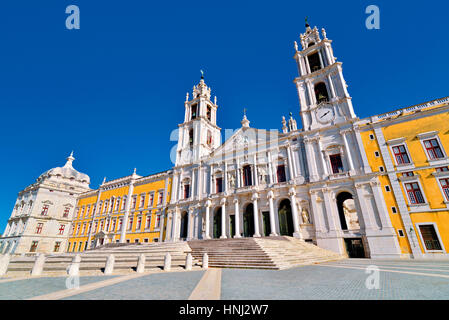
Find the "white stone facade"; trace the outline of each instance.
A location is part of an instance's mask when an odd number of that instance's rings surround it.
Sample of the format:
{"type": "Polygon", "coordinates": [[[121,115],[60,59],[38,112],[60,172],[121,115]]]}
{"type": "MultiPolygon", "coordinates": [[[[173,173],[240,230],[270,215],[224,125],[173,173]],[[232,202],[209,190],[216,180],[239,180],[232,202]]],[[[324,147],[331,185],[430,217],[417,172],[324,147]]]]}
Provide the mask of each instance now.
{"type": "Polygon", "coordinates": [[[289,235],[316,243],[320,247],[351,256],[362,256],[375,258],[400,257],[400,249],[384,203],[378,178],[371,171],[365,153],[352,104],[342,72],[342,64],[335,59],[331,44],[323,28],[321,33],[307,25],[305,33],[301,35],[302,50],[295,44],[295,54],[299,75],[294,81],[297,87],[303,128],[298,131],[295,119],[290,115],[288,122],[283,118],[282,133],[275,129],[270,131],[251,128],[245,115],[238,130],[220,146],[219,141],[221,129],[216,126],[218,105],[210,100],[210,90],[202,79],[194,89],[193,99],[185,101],[185,122],[179,125],[180,129],[171,201],[168,207],[166,241],[238,237],[289,235]],[[191,109],[200,104],[200,109],[191,109]]]}
{"type": "Polygon", "coordinates": [[[42,174],[37,181],[20,192],[12,213],[2,237],[0,239],[0,253],[21,254],[49,253],[54,252],[65,252],[67,245],[68,235],[70,231],[72,218],[73,218],[78,194],[88,191],[90,180],[88,176],[75,170],[72,165],[74,158],[72,153],[67,159],[65,166],[52,169],[42,174]]]}

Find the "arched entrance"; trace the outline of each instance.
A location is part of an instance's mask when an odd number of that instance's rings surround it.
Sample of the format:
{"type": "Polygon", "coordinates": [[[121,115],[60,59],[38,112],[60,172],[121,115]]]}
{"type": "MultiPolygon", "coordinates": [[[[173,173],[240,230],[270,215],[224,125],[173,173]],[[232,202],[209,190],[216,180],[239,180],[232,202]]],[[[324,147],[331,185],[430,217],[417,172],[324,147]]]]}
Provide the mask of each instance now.
{"type": "Polygon", "coordinates": [[[221,234],[221,228],[222,220],[221,222],[222,211],[220,206],[215,212],[213,220],[213,238],[220,238],[221,234]]]}
{"type": "Polygon", "coordinates": [[[279,227],[280,235],[283,236],[292,236],[294,232],[294,231],[291,206],[290,201],[291,200],[285,199],[281,201],[281,202],[278,209],[279,227]]]}
{"type": "Polygon", "coordinates": [[[254,234],[254,208],[252,203],[251,203],[247,205],[243,215],[243,236],[246,237],[252,237],[254,234]]]}
{"type": "Polygon", "coordinates": [[[185,239],[187,238],[188,230],[188,216],[187,212],[183,212],[181,215],[181,220],[180,233],[180,237],[181,239],[185,239]]]}

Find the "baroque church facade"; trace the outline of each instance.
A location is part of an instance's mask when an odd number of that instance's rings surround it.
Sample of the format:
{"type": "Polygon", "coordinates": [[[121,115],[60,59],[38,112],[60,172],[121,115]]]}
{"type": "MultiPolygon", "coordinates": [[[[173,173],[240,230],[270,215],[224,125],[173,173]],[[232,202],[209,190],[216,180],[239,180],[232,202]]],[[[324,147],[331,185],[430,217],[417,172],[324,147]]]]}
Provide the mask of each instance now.
{"type": "Polygon", "coordinates": [[[245,115],[238,130],[220,146],[219,141],[220,129],[216,124],[218,109],[215,99],[211,102],[211,90],[202,79],[194,88],[192,99],[187,94],[184,121],[179,127],[179,135],[175,166],[173,170],[173,190],[167,210],[167,240],[173,241],[199,239],[288,235],[316,243],[320,247],[344,254],[348,247],[353,251],[369,251],[358,254],[374,257],[398,257],[400,253],[396,233],[390,221],[377,175],[372,172],[367,160],[352,103],[342,71],[342,64],[335,59],[332,48],[332,41],[328,39],[325,30],[320,31],[307,25],[305,33],[301,35],[301,51],[295,41],[295,58],[299,74],[295,81],[301,108],[300,113],[304,129],[298,130],[296,120],[291,116],[287,123],[284,117],[282,132],[250,128],[250,122],[245,115]]]}
{"type": "Polygon", "coordinates": [[[282,118],[282,131],[252,128],[245,112],[239,130],[225,130],[225,141],[221,144],[222,130],[217,126],[220,110],[203,77],[184,102],[184,121],[178,125],[178,142],[175,148],[175,166],[169,170],[143,177],[136,174],[109,181],[104,180],[97,190],[89,189],[89,177],[75,170],[72,165],[74,158],[70,155],[65,166],[52,169],[40,176],[36,182],[20,192],[0,244],[0,253],[25,254],[59,252],[79,252],[109,243],[141,243],[161,241],[168,242],[249,237],[292,236],[350,257],[393,258],[449,258],[446,249],[449,244],[449,133],[447,126],[449,119],[449,97],[362,119],[356,116],[342,71],[342,63],[336,60],[331,43],[324,29],[311,28],[308,24],[299,44],[295,42],[294,60],[299,74],[294,80],[300,105],[301,129],[291,114],[289,119],[282,118]]]}

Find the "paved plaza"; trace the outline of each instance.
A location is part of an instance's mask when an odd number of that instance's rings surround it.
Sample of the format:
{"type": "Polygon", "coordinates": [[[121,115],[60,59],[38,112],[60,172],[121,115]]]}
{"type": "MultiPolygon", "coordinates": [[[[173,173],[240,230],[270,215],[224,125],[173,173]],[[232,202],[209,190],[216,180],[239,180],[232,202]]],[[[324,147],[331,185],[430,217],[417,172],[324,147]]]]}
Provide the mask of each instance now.
{"type": "Polygon", "coordinates": [[[365,300],[404,300],[417,299],[422,300],[449,299],[449,261],[385,260],[352,259],[293,268],[279,271],[267,270],[233,269],[213,269],[193,271],[179,271],[109,276],[93,276],[79,277],[79,289],[66,289],[66,277],[45,277],[16,279],[0,278],[0,299],[4,300],[9,299],[100,300],[120,299],[139,300],[185,300],[189,299],[256,300],[344,300],[348,299],[365,300]],[[374,271],[367,272],[368,266],[377,266],[369,269],[374,271]]]}

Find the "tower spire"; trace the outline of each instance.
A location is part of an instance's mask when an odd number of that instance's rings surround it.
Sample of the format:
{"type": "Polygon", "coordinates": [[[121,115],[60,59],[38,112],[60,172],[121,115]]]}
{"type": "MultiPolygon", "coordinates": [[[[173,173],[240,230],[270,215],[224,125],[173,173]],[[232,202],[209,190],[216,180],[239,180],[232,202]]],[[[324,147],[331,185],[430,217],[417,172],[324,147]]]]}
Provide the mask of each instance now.
{"type": "Polygon", "coordinates": [[[73,150],[67,159],[66,157],[66,159],[67,161],[64,167],[72,167],[72,162],[76,159],[73,156],[73,150]]]}

